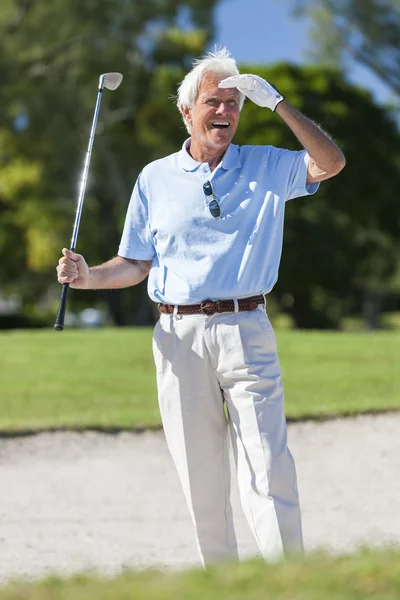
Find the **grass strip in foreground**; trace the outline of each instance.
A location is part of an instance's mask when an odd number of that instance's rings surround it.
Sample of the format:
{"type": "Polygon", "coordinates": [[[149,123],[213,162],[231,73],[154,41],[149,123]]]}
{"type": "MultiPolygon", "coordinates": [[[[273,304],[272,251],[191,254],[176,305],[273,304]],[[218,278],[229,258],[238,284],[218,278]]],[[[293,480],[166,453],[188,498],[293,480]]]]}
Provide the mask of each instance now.
{"type": "Polygon", "coordinates": [[[78,575],[68,580],[55,577],[39,582],[27,584],[16,582],[0,589],[0,600],[240,600],[398,600],[400,596],[400,551],[390,550],[375,552],[364,550],[355,555],[334,557],[321,554],[311,555],[302,560],[272,565],[267,565],[260,560],[215,567],[205,570],[192,570],[180,573],[167,574],[156,571],[126,572],[113,579],[108,579],[86,575],[78,575]]]}

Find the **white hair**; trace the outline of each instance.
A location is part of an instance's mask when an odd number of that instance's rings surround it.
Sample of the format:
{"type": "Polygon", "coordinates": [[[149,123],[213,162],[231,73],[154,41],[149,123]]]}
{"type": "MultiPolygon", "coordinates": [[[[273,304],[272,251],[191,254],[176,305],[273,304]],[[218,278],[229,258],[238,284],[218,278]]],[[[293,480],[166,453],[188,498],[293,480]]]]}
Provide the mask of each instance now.
{"type": "MultiPolygon", "coordinates": [[[[199,90],[202,79],[205,73],[214,73],[226,77],[237,75],[240,73],[235,60],[226,47],[215,47],[214,50],[209,52],[199,59],[194,60],[192,69],[187,74],[178,87],[178,92],[176,102],[178,108],[181,113],[184,123],[189,133],[191,132],[190,125],[183,116],[182,107],[193,108],[198,95],[199,90]]],[[[239,92],[240,99],[238,108],[242,109],[245,98],[244,94],[239,92]]]]}

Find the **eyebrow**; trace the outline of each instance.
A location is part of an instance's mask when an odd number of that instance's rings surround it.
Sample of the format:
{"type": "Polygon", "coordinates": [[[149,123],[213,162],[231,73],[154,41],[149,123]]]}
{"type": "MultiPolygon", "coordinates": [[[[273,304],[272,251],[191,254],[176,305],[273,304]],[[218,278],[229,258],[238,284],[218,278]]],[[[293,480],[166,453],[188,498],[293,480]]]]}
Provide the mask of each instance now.
{"type": "MultiPolygon", "coordinates": [[[[208,96],[205,96],[204,100],[212,100],[223,101],[219,98],[221,97],[210,95],[211,96],[207,95],[208,96]]],[[[225,97],[225,100],[235,99],[235,100],[239,99],[237,97],[238,95],[234,93],[230,95],[225,97]]]]}

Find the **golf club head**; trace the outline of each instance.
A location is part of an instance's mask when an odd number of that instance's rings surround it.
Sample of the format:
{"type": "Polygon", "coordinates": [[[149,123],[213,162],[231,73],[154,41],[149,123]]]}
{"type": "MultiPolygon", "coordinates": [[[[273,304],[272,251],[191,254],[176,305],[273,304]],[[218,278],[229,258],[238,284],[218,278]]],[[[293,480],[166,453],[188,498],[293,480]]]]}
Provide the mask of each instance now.
{"type": "Polygon", "coordinates": [[[123,75],[119,73],[115,72],[107,73],[101,75],[99,79],[99,88],[101,89],[104,87],[110,90],[114,90],[118,88],[122,81],[123,75]]]}

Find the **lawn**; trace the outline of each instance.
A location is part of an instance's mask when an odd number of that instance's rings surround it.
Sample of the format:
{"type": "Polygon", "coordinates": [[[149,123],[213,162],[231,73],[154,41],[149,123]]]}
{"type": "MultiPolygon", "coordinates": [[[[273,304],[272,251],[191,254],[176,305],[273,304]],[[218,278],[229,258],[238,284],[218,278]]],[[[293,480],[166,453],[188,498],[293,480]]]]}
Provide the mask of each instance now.
{"type": "MultiPolygon", "coordinates": [[[[60,333],[47,330],[1,332],[0,337],[0,430],[9,431],[64,427],[77,428],[85,427],[130,428],[158,427],[160,423],[156,396],[155,375],[151,347],[151,328],[111,328],[95,330],[71,330],[60,333]]],[[[278,330],[277,335],[286,396],[286,413],[289,418],[319,417],[395,409],[400,409],[400,333],[395,331],[366,332],[311,332],[287,330],[278,330]]]]}
{"type": "Polygon", "coordinates": [[[366,550],[355,555],[335,557],[324,555],[309,555],[305,559],[272,565],[267,565],[259,559],[237,564],[218,566],[205,570],[196,569],[181,573],[161,573],[157,571],[126,572],[112,579],[82,575],[66,580],[54,577],[41,582],[29,583],[16,582],[0,589],[0,600],[222,600],[398,600],[400,596],[400,552],[388,550],[373,553],[366,550]]]}

